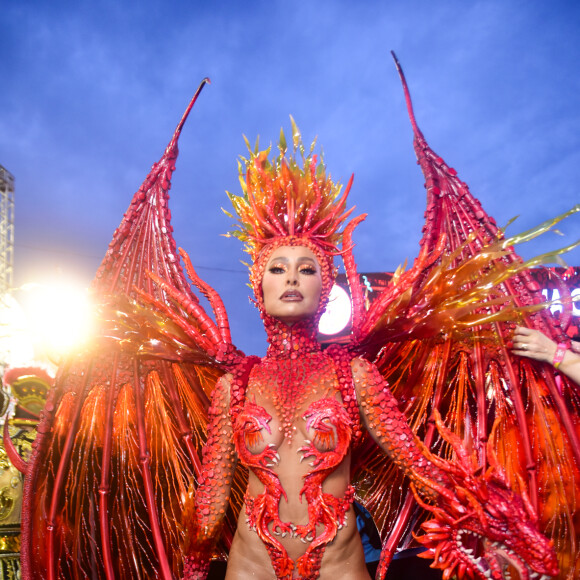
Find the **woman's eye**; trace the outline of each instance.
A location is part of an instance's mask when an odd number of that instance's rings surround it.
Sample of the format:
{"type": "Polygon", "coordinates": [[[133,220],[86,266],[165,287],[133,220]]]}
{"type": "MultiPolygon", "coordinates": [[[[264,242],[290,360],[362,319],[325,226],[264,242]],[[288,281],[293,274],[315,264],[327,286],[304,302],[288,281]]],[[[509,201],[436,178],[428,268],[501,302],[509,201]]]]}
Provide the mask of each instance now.
{"type": "Polygon", "coordinates": [[[273,274],[281,274],[285,271],[283,267],[279,266],[272,266],[269,268],[269,272],[273,274]]]}
{"type": "Polygon", "coordinates": [[[316,274],[316,269],[312,267],[305,267],[300,269],[300,273],[308,275],[312,275],[316,274]]]}

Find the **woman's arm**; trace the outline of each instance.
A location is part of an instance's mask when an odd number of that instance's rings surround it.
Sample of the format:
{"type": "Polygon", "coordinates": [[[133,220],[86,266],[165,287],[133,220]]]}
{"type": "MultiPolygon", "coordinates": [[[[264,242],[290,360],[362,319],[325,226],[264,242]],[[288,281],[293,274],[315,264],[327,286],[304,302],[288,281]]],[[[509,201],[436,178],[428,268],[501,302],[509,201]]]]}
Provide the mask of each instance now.
{"type": "Polygon", "coordinates": [[[209,411],[208,439],[203,449],[202,472],[196,492],[193,520],[186,525],[189,537],[189,546],[184,568],[184,580],[203,580],[207,575],[213,546],[219,535],[220,528],[227,510],[231,487],[236,464],[236,458],[230,414],[230,376],[223,376],[218,382],[214,390],[209,411]]]}
{"type": "MultiPolygon", "coordinates": [[[[433,499],[437,497],[432,487],[424,484],[425,479],[445,487],[451,485],[447,476],[424,456],[419,447],[418,442],[403,413],[399,410],[395,399],[384,379],[373,364],[361,358],[356,358],[351,364],[360,413],[363,424],[376,443],[380,446],[413,482],[422,495],[433,499]]],[[[449,499],[454,495],[449,489],[449,499]]]]}
{"type": "MultiPolygon", "coordinates": [[[[532,329],[518,326],[514,332],[512,352],[517,355],[523,356],[531,359],[554,364],[556,354],[558,349],[558,345],[548,337],[539,331],[532,329]]],[[[580,356],[577,351],[578,347],[573,341],[572,348],[564,351],[562,360],[557,365],[557,370],[561,372],[580,385],[580,356]]]]}
{"type": "MultiPolygon", "coordinates": [[[[417,498],[420,505],[434,515],[433,519],[422,525],[425,534],[420,537],[421,544],[428,547],[430,557],[436,557],[432,567],[445,569],[444,576],[453,575],[456,567],[468,571],[473,578],[494,570],[500,571],[506,562],[512,562],[535,573],[535,577],[556,576],[558,569],[556,551],[544,535],[538,530],[537,521],[529,504],[507,486],[499,464],[487,470],[479,469],[459,437],[446,429],[437,412],[434,416],[441,436],[453,447],[454,455],[453,463],[424,450],[408,425],[385,381],[373,365],[363,360],[354,360],[352,365],[361,416],[364,424],[377,443],[411,479],[421,498],[417,498]],[[485,538],[489,541],[477,541],[478,550],[477,555],[463,544],[463,537],[485,538]],[[436,501],[436,507],[421,501],[426,497],[436,501]]],[[[378,571],[385,573],[390,557],[390,552],[384,549],[378,571]]]]}

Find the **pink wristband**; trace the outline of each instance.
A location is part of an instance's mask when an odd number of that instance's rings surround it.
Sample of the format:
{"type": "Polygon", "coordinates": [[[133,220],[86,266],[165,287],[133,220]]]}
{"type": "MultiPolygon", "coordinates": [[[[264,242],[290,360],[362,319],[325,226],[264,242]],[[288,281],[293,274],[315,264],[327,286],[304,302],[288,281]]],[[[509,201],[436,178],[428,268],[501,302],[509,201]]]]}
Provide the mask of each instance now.
{"type": "Polygon", "coordinates": [[[569,347],[563,343],[559,343],[555,352],[552,363],[557,370],[560,365],[564,358],[565,354],[569,347]]]}

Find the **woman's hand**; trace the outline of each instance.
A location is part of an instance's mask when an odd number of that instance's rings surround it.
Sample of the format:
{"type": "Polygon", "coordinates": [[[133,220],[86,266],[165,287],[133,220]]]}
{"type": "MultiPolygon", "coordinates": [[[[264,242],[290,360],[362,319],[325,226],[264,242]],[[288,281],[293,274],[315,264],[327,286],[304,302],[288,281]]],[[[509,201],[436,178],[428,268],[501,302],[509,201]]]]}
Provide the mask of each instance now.
{"type": "Polygon", "coordinates": [[[517,326],[513,336],[513,345],[512,352],[517,355],[527,357],[536,360],[546,362],[552,364],[557,348],[557,344],[544,334],[537,330],[525,327],[517,326]]]}
{"type": "Polygon", "coordinates": [[[557,367],[557,370],[567,376],[580,386],[580,343],[572,341],[570,348],[560,352],[560,355],[556,361],[555,357],[558,345],[553,341],[542,333],[536,330],[523,327],[516,327],[513,337],[513,345],[512,352],[517,355],[524,356],[536,360],[546,362],[557,367]]]}

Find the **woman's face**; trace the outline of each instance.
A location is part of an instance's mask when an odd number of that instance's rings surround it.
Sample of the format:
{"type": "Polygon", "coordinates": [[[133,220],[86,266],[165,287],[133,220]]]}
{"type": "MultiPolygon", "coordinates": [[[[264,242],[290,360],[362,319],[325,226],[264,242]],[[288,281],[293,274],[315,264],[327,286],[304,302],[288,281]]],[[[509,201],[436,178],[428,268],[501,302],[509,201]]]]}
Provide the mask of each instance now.
{"type": "Polygon", "coordinates": [[[322,287],[322,278],[319,264],[313,252],[304,246],[279,246],[272,254],[266,266],[262,282],[262,287],[264,306],[266,313],[290,325],[300,320],[314,316],[318,309],[322,287]]]}

